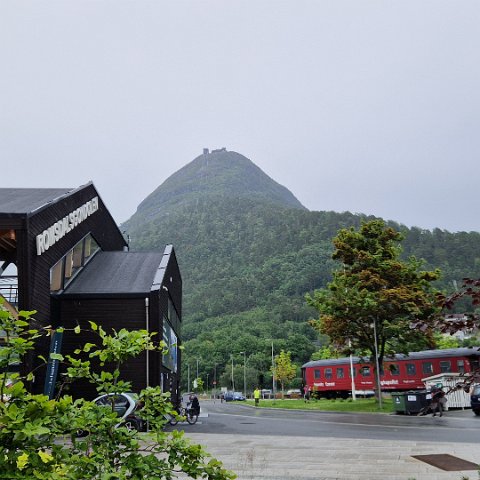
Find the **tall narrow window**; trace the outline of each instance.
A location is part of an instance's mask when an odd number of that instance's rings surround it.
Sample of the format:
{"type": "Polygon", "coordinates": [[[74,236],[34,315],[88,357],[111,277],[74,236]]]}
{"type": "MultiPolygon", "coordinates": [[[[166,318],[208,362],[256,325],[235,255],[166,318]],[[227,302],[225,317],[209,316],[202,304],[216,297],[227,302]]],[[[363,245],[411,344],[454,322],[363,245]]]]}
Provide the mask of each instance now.
{"type": "Polygon", "coordinates": [[[50,271],[50,290],[54,292],[55,291],[60,291],[63,287],[63,259],[62,259],[53,266],[50,271]]]}
{"type": "Polygon", "coordinates": [[[71,277],[73,273],[73,250],[69,251],[65,257],[65,270],[64,275],[66,280],[71,278],[71,277]]]}

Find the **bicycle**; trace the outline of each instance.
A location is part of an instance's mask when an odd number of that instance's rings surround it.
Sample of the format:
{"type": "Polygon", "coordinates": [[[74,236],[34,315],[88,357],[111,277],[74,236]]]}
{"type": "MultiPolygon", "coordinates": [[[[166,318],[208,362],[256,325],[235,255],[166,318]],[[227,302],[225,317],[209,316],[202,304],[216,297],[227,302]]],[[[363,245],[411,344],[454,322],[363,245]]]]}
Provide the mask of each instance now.
{"type": "MultiPolygon", "coordinates": [[[[180,417],[184,417],[187,421],[188,423],[192,425],[196,423],[198,419],[198,413],[191,408],[185,407],[181,407],[179,410],[179,415],[180,417]]],[[[179,420],[179,418],[174,416],[170,416],[168,420],[170,424],[170,425],[174,426],[178,424],[179,420]]]]}

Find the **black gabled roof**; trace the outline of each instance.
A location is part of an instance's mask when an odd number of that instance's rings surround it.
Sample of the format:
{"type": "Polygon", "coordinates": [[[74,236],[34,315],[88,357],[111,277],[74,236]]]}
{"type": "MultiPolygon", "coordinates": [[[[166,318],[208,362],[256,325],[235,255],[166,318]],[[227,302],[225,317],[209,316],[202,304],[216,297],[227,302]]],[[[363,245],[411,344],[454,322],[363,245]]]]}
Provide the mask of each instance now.
{"type": "Polygon", "coordinates": [[[25,216],[47,206],[52,203],[57,201],[61,198],[78,190],[78,188],[0,188],[0,216],[5,215],[14,215],[25,216]]]}
{"type": "Polygon", "coordinates": [[[123,295],[148,294],[151,290],[164,257],[162,252],[151,252],[99,251],[91,260],[60,296],[64,297],[89,295],[87,297],[110,295],[123,295]]]}

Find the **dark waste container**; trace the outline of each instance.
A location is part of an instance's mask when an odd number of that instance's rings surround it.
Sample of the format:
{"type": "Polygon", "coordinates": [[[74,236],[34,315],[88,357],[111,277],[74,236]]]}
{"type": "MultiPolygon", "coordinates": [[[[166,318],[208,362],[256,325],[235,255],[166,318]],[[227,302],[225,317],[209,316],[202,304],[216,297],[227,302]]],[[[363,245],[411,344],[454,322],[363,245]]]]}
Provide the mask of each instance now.
{"type": "Polygon", "coordinates": [[[395,412],[409,415],[418,413],[426,406],[430,403],[431,399],[431,393],[424,390],[418,391],[412,391],[396,393],[392,394],[392,398],[395,412]]]}
{"type": "Polygon", "coordinates": [[[393,407],[395,412],[398,413],[406,414],[406,401],[405,394],[406,393],[403,392],[399,393],[393,393],[392,395],[393,407]]]}

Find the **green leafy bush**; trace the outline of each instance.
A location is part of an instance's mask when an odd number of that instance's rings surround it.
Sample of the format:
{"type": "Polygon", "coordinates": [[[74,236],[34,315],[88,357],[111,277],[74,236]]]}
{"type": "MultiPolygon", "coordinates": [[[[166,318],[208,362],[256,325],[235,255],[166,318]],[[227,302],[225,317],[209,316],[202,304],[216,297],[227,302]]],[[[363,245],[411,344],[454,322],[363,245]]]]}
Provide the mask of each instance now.
{"type": "MultiPolygon", "coordinates": [[[[159,388],[148,387],[139,394],[143,405],[142,416],[149,424],[151,434],[142,434],[117,425],[119,420],[115,412],[86,400],[73,400],[71,396],[59,396],[53,400],[44,395],[31,395],[26,388],[26,380],[33,378],[33,372],[25,378],[10,371],[20,358],[33,349],[36,341],[43,335],[50,334],[51,330],[40,331],[30,328],[33,312],[21,311],[17,319],[2,308],[0,302],[0,329],[4,337],[4,345],[0,349],[0,473],[2,479],[30,479],[49,480],[66,479],[77,480],[173,479],[180,471],[189,478],[202,478],[214,480],[235,479],[235,474],[224,469],[222,463],[212,457],[199,445],[190,444],[181,431],[166,432],[163,428],[169,415],[176,415],[167,393],[162,393],[159,388]],[[78,432],[83,432],[86,436],[79,437],[78,432]]],[[[163,344],[156,348],[146,331],[121,331],[108,334],[98,325],[91,323],[91,328],[99,337],[98,345],[88,344],[71,356],[51,355],[66,367],[64,382],[84,378],[95,384],[99,394],[130,391],[129,383],[120,380],[120,368],[125,361],[147,349],[164,348],[163,344]],[[94,372],[91,362],[97,360],[102,365],[115,365],[111,371],[94,372]]],[[[81,333],[77,326],[73,333],[81,333]]]]}

